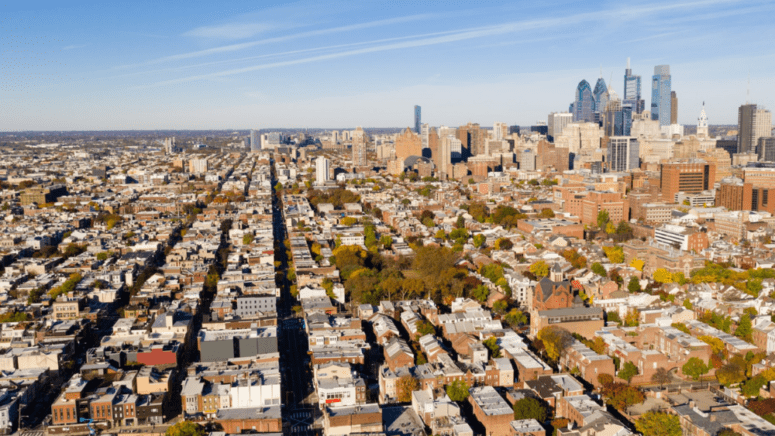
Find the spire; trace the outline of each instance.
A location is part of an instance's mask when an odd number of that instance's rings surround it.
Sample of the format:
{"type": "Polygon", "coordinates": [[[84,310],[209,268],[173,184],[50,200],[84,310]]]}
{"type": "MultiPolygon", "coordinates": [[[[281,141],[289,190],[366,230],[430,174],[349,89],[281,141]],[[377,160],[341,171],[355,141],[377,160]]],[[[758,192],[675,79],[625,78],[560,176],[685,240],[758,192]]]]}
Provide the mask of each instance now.
{"type": "Polygon", "coordinates": [[[630,69],[630,59],[628,56],[627,61],[627,69],[630,69]]]}

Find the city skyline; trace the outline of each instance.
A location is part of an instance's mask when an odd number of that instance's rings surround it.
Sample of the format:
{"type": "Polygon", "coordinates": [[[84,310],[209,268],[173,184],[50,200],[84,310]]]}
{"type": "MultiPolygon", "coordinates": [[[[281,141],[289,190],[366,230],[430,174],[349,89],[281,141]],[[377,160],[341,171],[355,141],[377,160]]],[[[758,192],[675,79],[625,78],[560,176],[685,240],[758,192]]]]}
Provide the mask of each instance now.
{"type": "MultiPolygon", "coordinates": [[[[152,4],[143,7],[99,4],[62,5],[46,2],[10,2],[2,19],[3,78],[0,85],[0,131],[43,130],[202,129],[289,128],[343,126],[394,127],[413,126],[407,109],[416,105],[424,107],[423,121],[431,125],[463,125],[470,121],[487,127],[498,121],[527,126],[567,107],[580,80],[595,81],[600,74],[619,95],[624,95],[623,77],[628,56],[633,74],[649,79],[656,64],[671,66],[672,87],[681,97],[678,123],[694,125],[705,100],[710,124],[736,124],[738,107],[746,101],[749,73],[751,102],[769,108],[775,99],[771,73],[775,58],[765,43],[775,31],[766,23],[775,4],[718,0],[674,3],[641,3],[624,7],[593,5],[586,8],[561,2],[537,6],[510,3],[437,5],[419,4],[409,15],[401,4],[375,6],[335,1],[324,9],[305,1],[286,5],[276,2],[262,8],[246,3],[226,7],[201,3],[192,8],[152,4]],[[461,54],[494,61],[464,65],[453,60],[461,54]],[[605,53],[592,49],[605,41],[605,53]]],[[[647,108],[651,105],[647,86],[641,91],[647,108]]]]}

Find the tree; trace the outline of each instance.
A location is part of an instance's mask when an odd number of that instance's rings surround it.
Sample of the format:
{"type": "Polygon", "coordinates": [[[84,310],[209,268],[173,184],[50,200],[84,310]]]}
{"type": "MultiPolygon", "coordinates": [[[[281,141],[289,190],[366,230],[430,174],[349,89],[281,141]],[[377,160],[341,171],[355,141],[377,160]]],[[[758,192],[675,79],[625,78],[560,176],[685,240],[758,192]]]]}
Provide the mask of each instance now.
{"type": "Polygon", "coordinates": [[[205,429],[202,425],[189,421],[182,421],[168,428],[165,434],[167,436],[204,436],[206,433],[205,429]]]}
{"type": "Polygon", "coordinates": [[[759,395],[760,389],[766,385],[767,381],[765,377],[760,374],[746,381],[741,387],[741,391],[745,396],[750,397],[756,397],[759,395]]]}
{"type": "Polygon", "coordinates": [[[543,208],[538,215],[538,218],[554,218],[555,214],[553,210],[548,208],[543,208]]]}
{"type": "Polygon", "coordinates": [[[250,233],[244,235],[242,241],[243,245],[248,245],[252,243],[254,239],[254,235],[250,233]]]}
{"type": "Polygon", "coordinates": [[[640,390],[635,387],[626,385],[622,383],[612,383],[603,387],[602,391],[607,398],[606,403],[619,410],[626,411],[627,408],[633,405],[641,403],[645,400],[645,396],[640,390]]]}
{"type": "Polygon", "coordinates": [[[548,326],[540,330],[537,335],[537,338],[541,340],[546,350],[546,353],[550,360],[557,361],[564,352],[573,342],[573,337],[566,329],[556,326],[548,326]]]}
{"type": "Polygon", "coordinates": [[[620,221],[616,229],[616,233],[619,234],[626,234],[631,232],[632,230],[630,224],[623,220],[621,221],[620,221]]]}
{"type": "Polygon", "coordinates": [[[606,373],[602,373],[597,376],[597,380],[598,382],[601,386],[605,386],[613,383],[614,379],[612,375],[606,373]]]}
{"type": "Polygon", "coordinates": [[[396,388],[398,402],[405,403],[411,402],[412,398],[412,392],[420,389],[420,384],[418,380],[410,375],[406,375],[398,379],[396,383],[396,388]]]}
{"type": "Polygon", "coordinates": [[[678,415],[654,411],[649,411],[640,418],[635,421],[635,428],[645,436],[681,436],[683,432],[678,415]]]}
{"type": "Polygon", "coordinates": [[[639,371],[637,366],[631,362],[627,361],[617,375],[620,378],[627,381],[629,385],[633,377],[639,374],[639,371]]]}
{"type": "Polygon", "coordinates": [[[426,321],[419,321],[419,319],[416,323],[417,331],[417,335],[420,337],[430,334],[435,334],[435,330],[433,326],[430,322],[426,321]]]}
{"type": "Polygon", "coordinates": [[[742,315],[739,322],[737,327],[735,330],[734,335],[748,342],[752,342],[752,327],[751,318],[747,315],[742,315]]]}
{"type": "Polygon", "coordinates": [[[719,383],[727,386],[742,382],[746,380],[746,367],[744,359],[734,357],[726,364],[716,370],[716,377],[719,383]]]}
{"type": "Polygon", "coordinates": [[[460,380],[456,380],[446,386],[446,392],[449,397],[452,401],[459,402],[465,401],[469,395],[469,387],[465,381],[460,380]]]}
{"type": "Polygon", "coordinates": [[[536,419],[539,423],[543,423],[547,419],[548,413],[547,408],[542,401],[530,397],[526,397],[515,402],[513,407],[515,420],[536,419]]]}
{"type": "Polygon", "coordinates": [[[492,358],[497,358],[501,357],[500,347],[497,342],[497,338],[493,336],[483,341],[482,340],[482,344],[490,350],[492,358]]]}
{"type": "Polygon", "coordinates": [[[598,212],[597,220],[597,224],[598,228],[603,229],[607,226],[606,225],[609,221],[609,214],[607,210],[602,210],[598,212]]]}
{"type": "Polygon", "coordinates": [[[486,237],[482,234],[478,234],[473,237],[473,243],[476,248],[480,248],[483,247],[486,241],[486,237]]]}
{"type": "Polygon", "coordinates": [[[660,268],[655,271],[653,275],[653,279],[657,282],[662,283],[673,283],[673,275],[664,268],[660,268]]]}
{"type": "Polygon", "coordinates": [[[462,215],[461,215],[457,217],[457,218],[455,226],[458,229],[465,229],[465,220],[462,215]]]}
{"type": "Polygon", "coordinates": [[[610,235],[615,233],[616,232],[616,228],[610,221],[606,223],[605,228],[605,232],[610,235]]]}
{"type": "Polygon", "coordinates": [[[493,247],[497,250],[509,250],[514,247],[512,241],[507,238],[503,237],[498,239],[497,239],[493,247]]]}
{"type": "Polygon", "coordinates": [[[684,308],[685,308],[688,310],[693,310],[693,305],[689,299],[688,298],[684,300],[682,304],[684,308]]]}
{"type": "Polygon", "coordinates": [[[618,246],[603,246],[603,250],[606,256],[610,262],[616,264],[624,262],[624,257],[623,248],[618,246]]]}
{"type": "Polygon", "coordinates": [[[541,278],[546,277],[549,273],[549,267],[547,263],[543,260],[539,260],[530,266],[529,271],[537,277],[535,278],[541,278]]]}
{"type": "Polygon", "coordinates": [[[527,318],[525,314],[518,309],[514,308],[503,318],[507,323],[513,327],[519,326],[527,323],[527,318]]]}
{"type": "Polygon", "coordinates": [[[690,377],[696,381],[700,379],[703,375],[709,372],[709,369],[705,362],[700,359],[696,357],[692,357],[683,365],[682,369],[682,373],[690,377]]]}
{"type": "Polygon", "coordinates": [[[636,258],[631,261],[630,266],[634,267],[635,268],[639,271],[643,271],[644,265],[645,267],[645,262],[642,260],[636,258]]]}
{"type": "Polygon", "coordinates": [[[487,285],[482,284],[478,286],[472,290],[471,294],[477,301],[481,302],[485,302],[489,295],[490,291],[487,285]]]}
{"type": "Polygon", "coordinates": [[[664,385],[670,383],[671,377],[668,370],[663,367],[659,367],[654,373],[651,378],[652,382],[658,383],[661,389],[664,385]]]}
{"type": "Polygon", "coordinates": [[[641,291],[641,289],[639,281],[637,277],[633,276],[632,276],[628,284],[628,291],[631,293],[637,293],[641,291]]]}
{"type": "Polygon", "coordinates": [[[639,312],[635,309],[630,309],[626,315],[624,321],[624,325],[628,327],[634,327],[639,326],[639,312]]]}
{"type": "Polygon", "coordinates": [[[591,265],[591,271],[596,274],[603,277],[607,277],[607,273],[604,267],[598,262],[596,262],[591,265]]]}

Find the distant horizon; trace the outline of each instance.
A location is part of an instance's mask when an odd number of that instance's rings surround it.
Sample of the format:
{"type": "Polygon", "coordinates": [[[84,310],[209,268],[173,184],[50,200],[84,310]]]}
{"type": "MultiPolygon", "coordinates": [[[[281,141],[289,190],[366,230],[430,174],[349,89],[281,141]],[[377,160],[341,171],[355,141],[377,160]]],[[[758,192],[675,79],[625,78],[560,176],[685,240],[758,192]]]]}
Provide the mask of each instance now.
{"type": "Polygon", "coordinates": [[[764,1],[720,0],[638,1],[626,4],[555,1],[538,4],[523,2],[361,2],[334,0],[323,5],[306,0],[289,3],[279,1],[214,3],[196,1],[184,7],[177,3],[121,4],[88,1],[72,4],[42,0],[8,0],[0,19],[3,75],[0,79],[0,131],[98,131],[229,130],[229,125],[251,125],[259,129],[302,129],[309,125],[413,126],[413,106],[421,105],[423,121],[433,125],[462,125],[473,119],[488,127],[499,121],[527,127],[555,112],[566,112],[581,79],[593,84],[601,77],[621,98],[628,57],[634,75],[641,75],[641,96],[649,110],[651,102],[651,79],[656,65],[670,65],[672,88],[677,94],[679,124],[694,125],[704,102],[710,124],[736,125],[738,107],[748,101],[767,107],[775,106],[775,50],[768,44],[775,36],[775,3],[764,1]]]}

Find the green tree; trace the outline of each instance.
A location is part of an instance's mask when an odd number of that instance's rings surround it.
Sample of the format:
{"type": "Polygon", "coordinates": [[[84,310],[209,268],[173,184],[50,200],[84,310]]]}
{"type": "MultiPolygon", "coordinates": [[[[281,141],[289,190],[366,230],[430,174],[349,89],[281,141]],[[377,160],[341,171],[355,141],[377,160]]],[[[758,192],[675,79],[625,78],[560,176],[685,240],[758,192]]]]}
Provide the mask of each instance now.
{"type": "Polygon", "coordinates": [[[433,326],[430,322],[426,321],[419,321],[419,319],[416,323],[417,331],[417,335],[420,337],[430,334],[435,334],[435,330],[433,326]]]}
{"type": "Polygon", "coordinates": [[[472,290],[471,294],[474,298],[480,302],[485,302],[489,295],[490,291],[487,285],[482,284],[478,286],[472,290]]]}
{"type": "Polygon", "coordinates": [[[696,357],[691,357],[682,367],[682,373],[690,377],[696,381],[700,379],[703,375],[708,373],[709,369],[703,360],[696,357]]]}
{"type": "Polygon", "coordinates": [[[629,385],[633,377],[639,374],[638,368],[633,362],[627,361],[617,375],[620,378],[627,381],[629,385]]]}
{"type": "Polygon", "coordinates": [[[392,237],[389,235],[382,235],[380,239],[380,243],[382,244],[385,249],[389,249],[392,247],[393,241],[392,237]]]}
{"type": "Polygon", "coordinates": [[[654,411],[649,411],[640,418],[635,421],[635,428],[645,436],[681,436],[683,432],[678,415],[654,411]]]}
{"type": "Polygon", "coordinates": [[[636,276],[632,276],[628,284],[628,291],[631,293],[637,293],[641,291],[641,287],[640,286],[639,281],[636,276]]]}
{"type": "Polygon", "coordinates": [[[446,392],[449,397],[452,401],[460,402],[464,401],[468,398],[469,394],[469,387],[465,381],[460,380],[456,380],[446,386],[446,392]]]}
{"type": "Polygon", "coordinates": [[[457,229],[465,229],[465,220],[461,214],[460,216],[458,216],[456,221],[456,225],[455,225],[457,229]]]}
{"type": "Polygon", "coordinates": [[[244,235],[242,241],[243,245],[248,245],[252,243],[254,239],[254,235],[250,233],[244,235]]]}
{"type": "Polygon", "coordinates": [[[200,424],[189,421],[182,421],[168,428],[165,433],[166,436],[204,436],[206,433],[205,428],[200,424]]]}
{"type": "Polygon", "coordinates": [[[516,327],[527,323],[527,317],[524,313],[514,307],[504,318],[507,323],[513,327],[516,327]]]}
{"type": "Polygon", "coordinates": [[[528,397],[519,400],[515,402],[513,407],[514,415],[514,419],[517,420],[534,419],[541,423],[545,422],[548,416],[548,410],[544,403],[537,399],[528,397]]]}
{"type": "Polygon", "coordinates": [[[591,271],[596,274],[603,277],[607,277],[607,273],[604,267],[598,262],[596,262],[591,265],[591,271]]]}
{"type": "Polygon", "coordinates": [[[751,318],[747,315],[742,315],[736,329],[735,330],[734,335],[748,342],[752,342],[752,327],[751,318]]]}
{"type": "Polygon", "coordinates": [[[605,229],[606,225],[609,221],[609,214],[607,210],[602,210],[598,212],[597,220],[597,224],[598,228],[603,229],[605,229]]]}
{"type": "Polygon", "coordinates": [[[483,247],[486,241],[486,237],[485,236],[481,234],[476,234],[473,239],[473,243],[476,248],[480,248],[483,247]]]}
{"type": "Polygon", "coordinates": [[[493,358],[497,358],[501,357],[500,348],[497,342],[497,338],[493,336],[483,341],[482,344],[490,350],[491,356],[493,358]]]}
{"type": "Polygon", "coordinates": [[[539,218],[554,218],[555,214],[553,210],[549,208],[543,208],[538,215],[539,218]]]}

